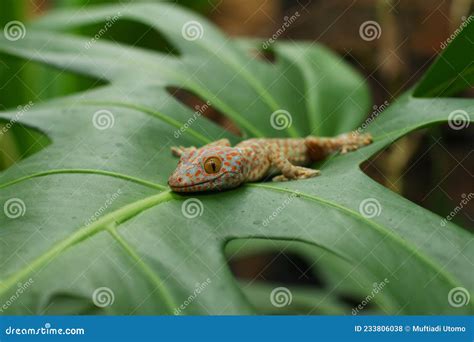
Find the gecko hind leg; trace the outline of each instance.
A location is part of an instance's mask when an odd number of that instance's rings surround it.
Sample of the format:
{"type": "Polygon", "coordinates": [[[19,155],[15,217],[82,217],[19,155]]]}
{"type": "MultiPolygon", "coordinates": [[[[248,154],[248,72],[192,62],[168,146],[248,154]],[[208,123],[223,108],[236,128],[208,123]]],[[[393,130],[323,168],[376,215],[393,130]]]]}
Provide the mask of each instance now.
{"type": "Polygon", "coordinates": [[[273,145],[270,149],[269,157],[271,164],[279,170],[282,174],[275,177],[272,180],[276,182],[301,179],[305,179],[315,177],[320,175],[320,171],[300,166],[293,165],[287,158],[282,155],[280,149],[277,145],[273,145]]]}
{"type": "Polygon", "coordinates": [[[315,177],[320,175],[321,174],[319,170],[316,170],[299,166],[293,166],[291,173],[287,173],[287,175],[284,175],[284,174],[276,176],[272,178],[272,181],[276,182],[280,182],[299,179],[305,179],[315,177]]]}

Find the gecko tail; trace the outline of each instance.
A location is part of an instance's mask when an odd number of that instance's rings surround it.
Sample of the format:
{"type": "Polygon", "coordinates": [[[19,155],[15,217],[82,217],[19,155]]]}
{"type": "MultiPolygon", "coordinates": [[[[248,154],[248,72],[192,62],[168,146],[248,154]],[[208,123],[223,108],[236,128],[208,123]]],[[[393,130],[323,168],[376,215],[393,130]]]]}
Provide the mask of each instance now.
{"type": "Polygon", "coordinates": [[[360,134],[355,131],[353,132],[345,133],[333,138],[309,136],[305,139],[305,144],[308,150],[308,153],[312,161],[317,161],[325,158],[332,153],[340,151],[343,155],[348,152],[357,150],[357,149],[372,143],[372,138],[370,134],[360,134]]]}

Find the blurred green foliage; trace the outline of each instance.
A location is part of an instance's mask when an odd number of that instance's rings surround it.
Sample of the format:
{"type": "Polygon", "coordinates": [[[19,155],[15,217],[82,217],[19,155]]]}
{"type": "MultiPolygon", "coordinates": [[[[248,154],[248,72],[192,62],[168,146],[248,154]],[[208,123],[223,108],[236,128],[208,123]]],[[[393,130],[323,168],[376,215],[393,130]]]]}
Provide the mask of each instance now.
{"type": "MultiPolygon", "coordinates": [[[[11,57],[0,53],[0,110],[14,109],[30,102],[37,103],[51,98],[63,96],[103,85],[106,82],[59,70],[34,62],[11,57]]],[[[50,10],[72,7],[78,8],[109,3],[121,3],[125,6],[130,2],[138,2],[133,0],[2,0],[2,7],[0,13],[0,27],[2,28],[12,21],[19,21],[25,23],[50,10]]],[[[140,47],[175,54],[177,53],[157,32],[142,24],[124,19],[117,22],[102,38],[140,47]],[[140,37],[139,42],[136,37],[140,37]]],[[[0,136],[0,170],[5,169],[17,161],[35,152],[48,144],[41,134],[32,133],[21,127],[16,126],[0,136]]],[[[213,6],[214,0],[176,0],[171,2],[178,3],[203,14],[207,13],[213,6]]],[[[103,25],[91,25],[74,32],[91,37],[99,31],[103,25]]],[[[6,124],[0,122],[0,129],[6,124]]]]}

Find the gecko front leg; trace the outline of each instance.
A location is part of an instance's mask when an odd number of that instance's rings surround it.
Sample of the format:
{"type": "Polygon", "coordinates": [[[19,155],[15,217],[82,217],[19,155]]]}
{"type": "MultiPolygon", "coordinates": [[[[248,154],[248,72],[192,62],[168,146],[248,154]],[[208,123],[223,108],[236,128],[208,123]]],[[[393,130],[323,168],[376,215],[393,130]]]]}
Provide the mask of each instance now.
{"type": "Polygon", "coordinates": [[[320,175],[320,171],[300,166],[293,165],[284,155],[277,144],[271,144],[268,149],[269,152],[268,157],[273,167],[277,168],[282,174],[271,179],[276,182],[293,180],[300,179],[305,179],[315,177],[320,175]]]}
{"type": "Polygon", "coordinates": [[[187,147],[181,146],[172,146],[171,149],[172,155],[179,158],[189,152],[191,152],[196,150],[198,149],[194,146],[187,147]]]}
{"type": "MultiPolygon", "coordinates": [[[[185,154],[194,151],[198,149],[194,146],[187,147],[181,146],[172,146],[171,149],[173,155],[177,157],[180,157],[185,154]]],[[[230,147],[231,145],[229,141],[229,140],[224,138],[208,144],[203,146],[203,148],[214,147],[218,146],[225,147],[230,147]]]]}

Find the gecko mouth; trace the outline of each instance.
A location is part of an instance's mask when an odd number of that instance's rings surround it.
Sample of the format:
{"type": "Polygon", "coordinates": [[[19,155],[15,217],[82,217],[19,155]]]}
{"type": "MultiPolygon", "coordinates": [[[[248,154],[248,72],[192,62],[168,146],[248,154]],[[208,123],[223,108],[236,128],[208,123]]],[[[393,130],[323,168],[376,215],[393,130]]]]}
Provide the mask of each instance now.
{"type": "Polygon", "coordinates": [[[227,174],[231,174],[236,175],[239,173],[233,172],[226,172],[210,180],[206,180],[198,183],[195,183],[187,185],[172,185],[168,180],[168,185],[173,189],[183,189],[192,187],[204,184],[213,182],[217,180],[227,174]]]}

